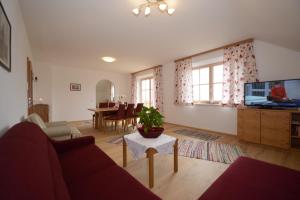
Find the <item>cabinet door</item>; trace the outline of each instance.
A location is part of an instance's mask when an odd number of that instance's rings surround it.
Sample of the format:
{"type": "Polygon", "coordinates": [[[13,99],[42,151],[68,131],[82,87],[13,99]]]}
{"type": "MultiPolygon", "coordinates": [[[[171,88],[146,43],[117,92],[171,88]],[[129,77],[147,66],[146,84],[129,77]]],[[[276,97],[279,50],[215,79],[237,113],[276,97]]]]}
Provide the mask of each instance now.
{"type": "Polygon", "coordinates": [[[238,137],[239,139],[247,141],[256,143],[260,143],[260,111],[256,110],[246,109],[239,109],[238,112],[238,137]]]}
{"type": "Polygon", "coordinates": [[[261,116],[261,143],[264,144],[282,148],[288,148],[290,147],[290,143],[291,115],[289,112],[283,111],[262,111],[261,116]]]}

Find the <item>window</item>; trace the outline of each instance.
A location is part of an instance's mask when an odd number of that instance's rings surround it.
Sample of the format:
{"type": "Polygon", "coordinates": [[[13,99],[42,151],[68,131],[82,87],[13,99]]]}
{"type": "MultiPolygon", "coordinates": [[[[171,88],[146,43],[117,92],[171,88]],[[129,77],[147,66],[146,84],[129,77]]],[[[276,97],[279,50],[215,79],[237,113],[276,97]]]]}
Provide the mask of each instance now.
{"type": "Polygon", "coordinates": [[[154,106],[153,95],[153,85],[154,79],[151,77],[143,79],[140,82],[140,90],[141,88],[140,97],[140,101],[147,107],[154,106]]]}
{"type": "Polygon", "coordinates": [[[193,71],[193,99],[194,103],[218,103],[222,100],[223,78],[223,63],[217,63],[209,65],[194,68],[193,71]]]}

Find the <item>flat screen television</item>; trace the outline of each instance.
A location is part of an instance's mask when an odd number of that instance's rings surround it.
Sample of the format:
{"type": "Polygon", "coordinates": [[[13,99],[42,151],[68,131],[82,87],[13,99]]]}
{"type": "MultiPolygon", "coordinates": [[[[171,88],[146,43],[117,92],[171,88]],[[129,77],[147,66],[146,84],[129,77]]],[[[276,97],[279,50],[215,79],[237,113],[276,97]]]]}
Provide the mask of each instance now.
{"type": "Polygon", "coordinates": [[[246,83],[244,86],[244,101],[246,106],[254,106],[264,108],[300,108],[300,79],[293,79],[291,80],[284,80],[268,81],[262,82],[246,83]]]}

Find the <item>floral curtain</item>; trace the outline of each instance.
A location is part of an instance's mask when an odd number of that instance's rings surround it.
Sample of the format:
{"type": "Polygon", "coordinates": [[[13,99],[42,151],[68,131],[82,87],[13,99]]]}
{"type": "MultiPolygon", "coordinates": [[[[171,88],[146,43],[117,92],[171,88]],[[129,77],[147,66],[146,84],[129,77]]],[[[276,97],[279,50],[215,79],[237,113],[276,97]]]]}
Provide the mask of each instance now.
{"type": "Polygon", "coordinates": [[[175,104],[191,104],[193,103],[192,84],[192,58],[188,58],[188,59],[181,60],[176,62],[175,77],[175,104]]]}
{"type": "Polygon", "coordinates": [[[243,104],[244,87],[244,83],[257,81],[258,75],[253,47],[253,42],[243,44],[227,48],[225,48],[224,53],[224,73],[223,94],[223,98],[222,103],[227,105],[231,105],[231,106],[239,104],[243,104]]]}
{"type": "Polygon", "coordinates": [[[135,74],[131,74],[131,102],[135,104],[137,103],[137,79],[135,74]]]}
{"type": "Polygon", "coordinates": [[[157,66],[159,67],[154,68],[154,100],[155,106],[158,110],[159,112],[163,113],[163,95],[162,78],[162,66],[157,66]]]}

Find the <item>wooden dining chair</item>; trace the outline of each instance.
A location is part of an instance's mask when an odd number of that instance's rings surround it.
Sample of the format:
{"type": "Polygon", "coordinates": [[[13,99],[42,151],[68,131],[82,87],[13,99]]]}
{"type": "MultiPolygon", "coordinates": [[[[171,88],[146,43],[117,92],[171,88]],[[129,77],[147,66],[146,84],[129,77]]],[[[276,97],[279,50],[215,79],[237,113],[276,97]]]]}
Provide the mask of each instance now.
{"type": "Polygon", "coordinates": [[[108,108],[109,107],[109,103],[107,102],[100,102],[99,104],[99,108],[108,108]]]}
{"type": "Polygon", "coordinates": [[[110,108],[115,106],[117,104],[113,102],[109,102],[109,106],[110,108]]]}
{"type": "Polygon", "coordinates": [[[124,128],[124,132],[127,128],[128,130],[128,125],[131,124],[132,124],[134,128],[134,108],[135,104],[128,104],[127,107],[125,114],[124,121],[125,121],[124,128]]]}
{"type": "MultiPolygon", "coordinates": [[[[100,102],[98,105],[99,108],[108,108],[109,106],[108,102],[100,102]]],[[[95,123],[96,120],[95,119],[96,117],[95,112],[92,116],[93,120],[92,118],[93,124],[93,128],[95,128],[95,127],[96,121],[95,123]]],[[[103,120],[101,123],[103,124],[103,120]]]]}
{"type": "Polygon", "coordinates": [[[108,117],[104,119],[105,123],[105,128],[107,128],[107,122],[112,122],[112,126],[113,124],[114,122],[114,129],[117,130],[117,126],[120,121],[122,122],[122,129],[124,125],[125,110],[125,106],[124,104],[120,104],[118,110],[116,114],[108,117]]]}
{"type": "Polygon", "coordinates": [[[137,124],[137,118],[139,118],[138,115],[138,113],[142,111],[143,107],[143,103],[138,103],[137,106],[134,111],[134,126],[138,125],[137,124]]]}
{"type": "MultiPolygon", "coordinates": [[[[103,115],[103,119],[107,118],[116,114],[118,112],[114,111],[106,111],[108,112],[104,112],[103,115]]],[[[108,108],[111,108],[115,107],[116,104],[113,102],[108,102],[108,108]]]]}

